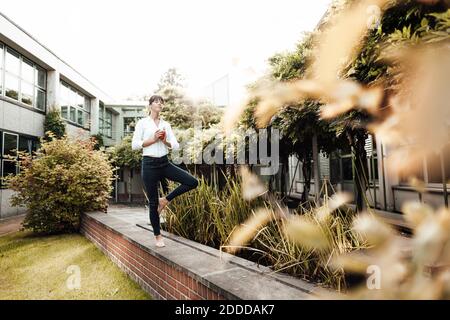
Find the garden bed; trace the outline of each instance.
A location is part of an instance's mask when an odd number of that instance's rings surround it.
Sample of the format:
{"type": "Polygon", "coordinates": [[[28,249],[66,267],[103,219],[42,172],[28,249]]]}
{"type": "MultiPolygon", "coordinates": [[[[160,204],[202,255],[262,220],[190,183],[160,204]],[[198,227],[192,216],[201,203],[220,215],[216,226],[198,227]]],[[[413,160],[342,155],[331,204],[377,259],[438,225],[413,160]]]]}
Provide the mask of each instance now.
{"type": "Polygon", "coordinates": [[[317,298],[320,293],[325,293],[323,289],[308,282],[289,276],[277,273],[266,267],[259,266],[255,263],[226,253],[222,253],[218,250],[168,233],[163,231],[166,241],[166,247],[156,249],[146,211],[128,211],[124,208],[119,211],[105,213],[97,212],[83,214],[81,232],[106,254],[123,270],[128,274],[146,291],[158,299],[296,299],[304,299],[317,298]]]}

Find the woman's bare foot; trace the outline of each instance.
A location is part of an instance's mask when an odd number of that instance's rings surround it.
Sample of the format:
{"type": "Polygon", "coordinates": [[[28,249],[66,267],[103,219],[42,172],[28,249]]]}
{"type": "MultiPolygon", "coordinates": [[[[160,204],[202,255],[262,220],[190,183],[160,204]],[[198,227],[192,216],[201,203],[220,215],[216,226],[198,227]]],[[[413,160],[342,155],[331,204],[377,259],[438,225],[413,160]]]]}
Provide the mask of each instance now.
{"type": "Polygon", "coordinates": [[[165,207],[166,207],[169,202],[164,196],[163,198],[159,198],[159,203],[157,211],[159,215],[165,207]]]}
{"type": "Polygon", "coordinates": [[[164,247],[165,245],[163,238],[161,235],[159,235],[155,237],[156,241],[156,247],[164,247]]]}

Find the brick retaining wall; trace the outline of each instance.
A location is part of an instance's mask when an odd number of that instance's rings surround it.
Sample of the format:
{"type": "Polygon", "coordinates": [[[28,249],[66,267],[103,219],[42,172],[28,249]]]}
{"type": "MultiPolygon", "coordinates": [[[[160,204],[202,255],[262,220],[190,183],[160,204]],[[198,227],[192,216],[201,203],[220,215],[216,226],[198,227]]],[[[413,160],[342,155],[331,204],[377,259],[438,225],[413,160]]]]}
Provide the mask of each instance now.
{"type": "Polygon", "coordinates": [[[135,244],[127,240],[118,233],[111,230],[92,218],[85,215],[82,220],[81,233],[103,251],[115,263],[144,289],[156,299],[186,299],[199,300],[203,299],[214,300],[224,299],[221,295],[195,280],[183,271],[178,270],[152,255],[147,252],[135,244]]]}
{"type": "Polygon", "coordinates": [[[144,289],[156,299],[198,299],[218,300],[225,299],[229,300],[306,299],[316,298],[321,294],[323,289],[309,282],[280,273],[274,273],[271,269],[247,260],[172,234],[162,231],[166,244],[165,248],[156,248],[154,237],[145,212],[134,208],[109,209],[107,214],[100,212],[90,212],[82,215],[81,233],[99,248],[116,264],[144,289]]]}

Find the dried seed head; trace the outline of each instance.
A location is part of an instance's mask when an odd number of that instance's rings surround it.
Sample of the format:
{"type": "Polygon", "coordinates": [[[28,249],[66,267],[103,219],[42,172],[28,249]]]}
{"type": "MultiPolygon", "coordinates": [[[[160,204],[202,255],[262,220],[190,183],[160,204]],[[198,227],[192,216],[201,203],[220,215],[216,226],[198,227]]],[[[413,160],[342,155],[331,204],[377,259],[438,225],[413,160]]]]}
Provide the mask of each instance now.
{"type": "Polygon", "coordinates": [[[248,201],[252,200],[261,195],[267,192],[267,188],[266,188],[255,174],[251,173],[247,167],[241,167],[240,171],[242,178],[242,184],[243,198],[248,201]]]}
{"type": "Polygon", "coordinates": [[[330,210],[334,210],[338,208],[347,203],[351,202],[353,198],[353,196],[351,193],[345,192],[340,192],[335,194],[330,198],[330,199],[328,203],[330,210]]]}
{"type": "Polygon", "coordinates": [[[446,227],[446,224],[439,220],[437,216],[426,220],[425,220],[417,227],[415,236],[413,240],[414,249],[413,254],[415,262],[420,265],[424,265],[437,263],[440,257],[443,253],[443,249],[449,237],[449,231],[446,227]]]}
{"type": "Polygon", "coordinates": [[[316,40],[317,50],[314,55],[316,58],[312,66],[314,74],[314,78],[323,83],[329,83],[334,82],[342,68],[354,55],[364,36],[368,28],[367,21],[368,21],[367,8],[374,5],[382,8],[389,0],[363,0],[356,3],[356,4],[334,16],[328,24],[330,27],[322,32],[316,40]]]}
{"type": "Polygon", "coordinates": [[[343,269],[348,272],[365,274],[367,271],[368,266],[373,263],[369,256],[360,254],[342,254],[337,256],[332,260],[331,265],[334,269],[343,269]]]}
{"type": "Polygon", "coordinates": [[[228,251],[232,253],[236,252],[239,248],[245,245],[255,236],[259,229],[268,223],[272,219],[272,215],[270,211],[264,208],[260,208],[246,221],[239,226],[232,234],[229,243],[228,247],[228,251]]]}
{"type": "Polygon", "coordinates": [[[324,250],[328,248],[330,244],[326,236],[318,224],[310,219],[303,217],[295,216],[290,218],[285,222],[284,229],[286,236],[293,241],[299,244],[299,245],[308,249],[313,249],[324,250]]]}
{"type": "Polygon", "coordinates": [[[329,206],[325,205],[316,209],[314,212],[317,218],[320,222],[324,222],[329,218],[332,211],[329,206]]]}
{"type": "Polygon", "coordinates": [[[367,242],[375,248],[379,248],[386,244],[390,240],[391,240],[394,234],[393,230],[387,225],[376,218],[372,215],[367,213],[359,216],[354,220],[353,226],[354,230],[360,234],[367,242]]]}
{"type": "Polygon", "coordinates": [[[423,180],[416,178],[418,177],[413,176],[408,179],[409,184],[417,191],[421,193],[425,193],[426,191],[426,184],[423,180]]]}
{"type": "Polygon", "coordinates": [[[429,205],[419,202],[408,201],[403,204],[402,209],[405,218],[408,222],[412,224],[413,228],[417,228],[422,222],[429,218],[433,217],[433,209],[429,205]]]}

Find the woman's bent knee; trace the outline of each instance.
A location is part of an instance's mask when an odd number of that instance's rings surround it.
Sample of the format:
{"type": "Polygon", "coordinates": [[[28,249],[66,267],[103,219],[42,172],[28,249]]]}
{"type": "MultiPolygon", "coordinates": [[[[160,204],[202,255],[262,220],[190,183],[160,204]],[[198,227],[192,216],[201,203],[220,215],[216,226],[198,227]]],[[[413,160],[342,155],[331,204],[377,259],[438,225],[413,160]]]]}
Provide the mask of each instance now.
{"type": "Polygon", "coordinates": [[[197,188],[197,187],[199,184],[198,180],[194,178],[190,180],[189,187],[193,188],[191,189],[197,188]]]}

